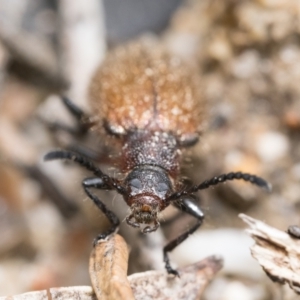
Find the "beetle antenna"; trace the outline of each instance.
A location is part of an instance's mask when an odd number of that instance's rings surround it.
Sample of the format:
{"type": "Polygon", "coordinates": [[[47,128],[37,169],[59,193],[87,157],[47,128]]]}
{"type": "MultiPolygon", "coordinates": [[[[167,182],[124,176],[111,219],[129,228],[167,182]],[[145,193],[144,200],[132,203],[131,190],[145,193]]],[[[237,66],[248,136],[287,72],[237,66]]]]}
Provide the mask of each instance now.
{"type": "Polygon", "coordinates": [[[251,174],[239,172],[231,172],[227,174],[223,174],[204,181],[198,185],[192,186],[191,188],[181,191],[175,193],[171,195],[168,199],[169,200],[174,200],[179,198],[185,195],[191,194],[199,190],[202,190],[226,181],[233,180],[243,180],[249,182],[258,186],[270,192],[272,188],[271,184],[266,181],[262,178],[251,174]]]}
{"type": "Polygon", "coordinates": [[[69,151],[57,150],[56,151],[52,151],[48,153],[44,156],[44,160],[47,161],[59,159],[64,159],[71,160],[79,164],[95,174],[96,176],[101,177],[101,178],[105,176],[109,177],[109,176],[105,174],[89,160],[83,156],[77,153],[69,151]]]}
{"type": "Polygon", "coordinates": [[[98,177],[102,179],[105,183],[113,189],[114,189],[120,194],[125,195],[127,192],[126,188],[119,184],[118,180],[104,173],[89,160],[83,156],[77,153],[69,151],[58,150],[47,153],[44,157],[44,160],[47,161],[58,159],[66,159],[71,160],[78,163],[82,166],[91,171],[98,177]]]}

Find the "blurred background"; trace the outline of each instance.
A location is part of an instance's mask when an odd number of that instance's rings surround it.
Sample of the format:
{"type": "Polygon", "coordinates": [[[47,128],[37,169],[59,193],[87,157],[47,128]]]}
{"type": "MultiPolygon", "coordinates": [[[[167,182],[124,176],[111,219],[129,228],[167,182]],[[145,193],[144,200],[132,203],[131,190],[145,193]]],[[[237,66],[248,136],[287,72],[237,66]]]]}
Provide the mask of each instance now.
{"type": "MultiPolygon", "coordinates": [[[[63,106],[57,94],[65,93],[79,106],[89,112],[87,93],[90,78],[108,51],[115,46],[143,36],[157,36],[169,50],[193,62],[199,69],[203,94],[208,106],[205,123],[206,129],[199,144],[189,152],[183,165],[182,174],[197,183],[221,173],[240,170],[264,177],[273,185],[273,192],[267,193],[252,185],[239,182],[228,183],[199,193],[201,206],[206,215],[204,225],[170,255],[173,265],[180,266],[195,262],[209,255],[222,254],[225,260],[224,269],[206,291],[205,300],[241,300],[297,299],[293,293],[271,281],[252,258],[249,248],[253,242],[244,231],[245,226],[237,215],[242,212],[282,230],[293,224],[299,225],[300,196],[300,4],[298,0],[121,0],[59,0],[0,0],[0,296],[10,295],[57,286],[90,285],[88,273],[88,259],[94,237],[109,225],[104,217],[84,194],[81,188],[81,180],[90,175],[78,166],[61,162],[43,162],[43,155],[51,149],[87,145],[93,151],[110,151],[96,136],[83,136],[75,140],[68,132],[56,129],[57,122],[73,127],[75,122],[63,106]]],[[[165,221],[158,232],[145,236],[123,223],[120,230],[131,250],[129,273],[139,272],[151,269],[163,269],[162,246],[186,229],[193,220],[170,209],[161,216],[165,221]]],[[[129,210],[122,199],[114,193],[98,192],[123,221],[129,210]]],[[[118,169],[105,164],[102,169],[113,175],[118,169]]]]}

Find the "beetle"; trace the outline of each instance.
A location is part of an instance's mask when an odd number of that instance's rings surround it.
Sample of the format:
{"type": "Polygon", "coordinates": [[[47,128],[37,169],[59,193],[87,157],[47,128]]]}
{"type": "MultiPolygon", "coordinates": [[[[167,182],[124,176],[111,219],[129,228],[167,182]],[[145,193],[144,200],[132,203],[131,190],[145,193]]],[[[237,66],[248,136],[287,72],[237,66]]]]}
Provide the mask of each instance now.
{"type": "Polygon", "coordinates": [[[111,224],[110,229],[97,236],[94,243],[106,238],[118,229],[120,222],[115,214],[93,193],[90,189],[113,190],[122,195],[131,211],[125,220],[129,225],[139,229],[144,233],[154,232],[160,226],[159,213],[171,204],[196,219],[196,223],[169,243],[163,249],[163,257],[166,269],[169,274],[179,275],[177,271],[171,267],[168,253],[184,241],[187,237],[198,229],[203,221],[204,215],[194,197],[195,192],[226,181],[235,180],[243,180],[269,190],[270,186],[265,180],[255,175],[239,172],[233,172],[214,177],[201,183],[184,189],[180,183],[180,167],[185,149],[194,145],[198,142],[205,111],[205,104],[199,86],[200,80],[195,70],[182,60],[171,54],[158,44],[138,41],[122,46],[109,53],[92,80],[90,88],[90,102],[92,110],[92,117],[88,116],[76,106],[68,98],[63,98],[64,104],[83,124],[82,120],[90,120],[90,126],[105,138],[113,143],[120,153],[117,164],[120,170],[124,175],[124,179],[120,180],[104,173],[89,159],[82,154],[70,151],[58,150],[47,153],[44,160],[64,159],[71,160],[81,165],[93,173],[94,177],[84,179],[82,183],[85,193],[107,217],[111,224]]]}

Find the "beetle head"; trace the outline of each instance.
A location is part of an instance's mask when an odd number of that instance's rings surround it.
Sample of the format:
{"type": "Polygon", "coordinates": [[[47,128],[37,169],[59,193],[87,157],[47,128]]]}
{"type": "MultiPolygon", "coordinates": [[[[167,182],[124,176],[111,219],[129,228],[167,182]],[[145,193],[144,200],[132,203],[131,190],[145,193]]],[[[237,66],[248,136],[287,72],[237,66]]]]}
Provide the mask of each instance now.
{"type": "Polygon", "coordinates": [[[128,224],[134,227],[140,227],[140,224],[147,224],[145,228],[141,231],[144,233],[148,233],[156,230],[159,226],[158,213],[164,209],[168,204],[165,200],[172,192],[172,185],[170,179],[164,170],[159,167],[147,165],[139,166],[129,173],[125,181],[125,184],[129,194],[125,200],[132,210],[130,214],[126,219],[128,224]]]}

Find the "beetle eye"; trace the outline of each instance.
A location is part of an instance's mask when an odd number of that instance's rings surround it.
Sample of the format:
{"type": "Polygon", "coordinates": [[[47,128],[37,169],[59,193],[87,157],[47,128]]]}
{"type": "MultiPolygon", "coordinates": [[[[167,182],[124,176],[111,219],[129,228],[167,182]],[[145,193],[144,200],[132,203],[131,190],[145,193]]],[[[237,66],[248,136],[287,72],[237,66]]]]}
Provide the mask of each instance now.
{"type": "Polygon", "coordinates": [[[135,178],[131,180],[129,184],[131,185],[129,186],[136,189],[140,189],[142,188],[142,184],[140,180],[136,178],[135,178]]]}
{"type": "Polygon", "coordinates": [[[168,188],[168,185],[167,184],[162,182],[163,183],[159,183],[157,187],[157,191],[160,192],[167,192],[168,188]]]}

